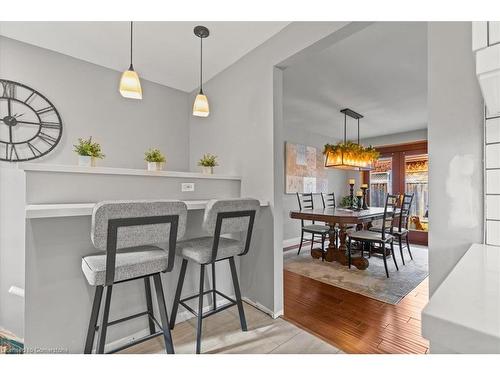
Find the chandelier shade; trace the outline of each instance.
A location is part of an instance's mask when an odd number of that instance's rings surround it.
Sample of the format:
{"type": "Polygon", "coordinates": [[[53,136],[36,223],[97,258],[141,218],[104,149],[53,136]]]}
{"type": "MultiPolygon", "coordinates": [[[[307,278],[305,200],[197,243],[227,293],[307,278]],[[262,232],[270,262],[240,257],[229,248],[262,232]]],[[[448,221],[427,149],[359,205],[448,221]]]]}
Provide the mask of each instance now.
{"type": "Polygon", "coordinates": [[[380,155],[378,151],[371,146],[365,147],[359,143],[359,139],[360,119],[364,117],[358,113],[347,108],[340,111],[344,114],[344,141],[337,144],[326,144],[324,148],[325,162],[325,167],[347,170],[369,170],[373,169],[374,164],[380,155]],[[357,120],[358,134],[358,139],[357,143],[347,141],[346,135],[347,131],[347,117],[349,117],[357,120]]]}

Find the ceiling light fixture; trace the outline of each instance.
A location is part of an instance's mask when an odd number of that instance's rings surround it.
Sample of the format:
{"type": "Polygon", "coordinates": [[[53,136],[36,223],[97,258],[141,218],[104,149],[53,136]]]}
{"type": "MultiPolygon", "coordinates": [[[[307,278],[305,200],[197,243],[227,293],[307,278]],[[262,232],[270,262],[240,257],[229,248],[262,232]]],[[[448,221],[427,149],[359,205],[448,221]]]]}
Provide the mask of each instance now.
{"type": "Polygon", "coordinates": [[[348,108],[346,108],[339,111],[344,114],[344,141],[334,145],[326,144],[324,149],[325,159],[325,167],[341,169],[356,170],[372,170],[374,163],[379,157],[379,152],[375,150],[372,146],[366,147],[360,144],[360,119],[364,117],[360,114],[348,108]],[[347,140],[346,134],[347,130],[347,117],[349,117],[357,120],[357,143],[352,142],[347,140]]]}
{"type": "Polygon", "coordinates": [[[202,77],[203,69],[203,39],[209,37],[209,31],[207,27],[201,26],[196,26],[194,29],[194,34],[200,38],[200,89],[197,95],[193,105],[193,115],[200,117],[207,117],[209,114],[209,107],[208,100],[206,96],[203,92],[202,84],[203,80],[203,75],[202,77]]]}
{"type": "Polygon", "coordinates": [[[142,99],[142,90],[138,74],[134,71],[133,64],[133,20],[130,23],[130,65],[128,70],[124,71],[121,77],[120,81],[119,90],[121,95],[126,98],[137,99],[142,99]]]}

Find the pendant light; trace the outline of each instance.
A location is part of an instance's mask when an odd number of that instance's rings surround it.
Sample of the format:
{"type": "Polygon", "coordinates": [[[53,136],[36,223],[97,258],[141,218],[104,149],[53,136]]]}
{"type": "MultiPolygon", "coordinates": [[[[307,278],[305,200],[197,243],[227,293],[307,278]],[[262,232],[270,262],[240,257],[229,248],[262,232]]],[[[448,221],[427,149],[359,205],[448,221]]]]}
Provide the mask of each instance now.
{"type": "Polygon", "coordinates": [[[137,99],[142,99],[142,90],[138,74],[134,71],[133,64],[133,20],[130,23],[130,64],[129,69],[122,74],[120,82],[119,89],[121,95],[126,98],[137,99]]]}
{"type": "Polygon", "coordinates": [[[196,26],[194,29],[194,34],[200,38],[200,90],[194,102],[193,107],[193,115],[200,117],[207,117],[209,114],[209,106],[208,101],[206,96],[203,92],[202,85],[203,75],[202,77],[203,57],[203,39],[209,36],[209,31],[206,27],[202,26],[196,26]]]}
{"type": "Polygon", "coordinates": [[[375,150],[372,146],[365,147],[360,144],[360,119],[364,117],[360,114],[348,108],[346,108],[339,111],[344,114],[344,141],[334,145],[326,144],[324,152],[325,156],[325,167],[341,169],[356,170],[369,170],[373,169],[374,163],[379,157],[379,152],[375,150]],[[357,120],[357,143],[347,141],[346,132],[347,134],[347,117],[357,120]]]}

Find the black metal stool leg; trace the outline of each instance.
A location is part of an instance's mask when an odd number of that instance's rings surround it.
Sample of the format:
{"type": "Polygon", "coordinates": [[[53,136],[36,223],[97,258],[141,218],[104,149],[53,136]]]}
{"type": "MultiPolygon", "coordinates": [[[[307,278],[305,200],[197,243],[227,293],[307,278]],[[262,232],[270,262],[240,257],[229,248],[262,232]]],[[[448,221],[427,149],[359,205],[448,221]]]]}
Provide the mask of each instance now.
{"type": "Polygon", "coordinates": [[[231,271],[236,300],[239,313],[241,327],[242,331],[247,331],[247,326],[246,321],[241,295],[238,278],[235,264],[234,257],[230,257],[229,260],[231,271]]]}
{"type": "Polygon", "coordinates": [[[103,286],[97,286],[95,292],[94,300],[93,302],[89,324],[85,345],[84,354],[91,354],[93,346],[98,319],[100,307],[102,299],[103,290],[103,286]]]}
{"type": "Polygon", "coordinates": [[[197,327],[196,355],[197,353],[198,355],[201,351],[201,342],[202,330],[203,308],[204,285],[205,266],[206,265],[202,264],[200,270],[200,274],[199,295],[199,299],[197,327]]]}
{"type": "Polygon", "coordinates": [[[394,241],[391,241],[391,252],[394,263],[397,270],[399,270],[397,262],[395,257],[394,246],[394,241]]]}
{"type": "Polygon", "coordinates": [[[402,241],[402,237],[400,236],[398,236],[400,253],[402,260],[403,265],[405,265],[405,262],[403,252],[402,241]]]}
{"type": "Polygon", "coordinates": [[[215,263],[216,262],[212,263],[212,287],[213,291],[212,294],[213,306],[213,310],[216,310],[217,306],[216,305],[216,278],[215,267],[215,263]]]}
{"type": "Polygon", "coordinates": [[[148,317],[150,334],[154,334],[156,332],[154,320],[150,317],[152,316],[154,312],[152,303],[151,288],[149,276],[144,278],[145,290],[146,298],[147,310],[150,315],[148,317]]]}
{"type": "Polygon", "coordinates": [[[156,293],[157,299],[160,315],[162,327],[166,350],[167,354],[174,354],[174,348],[171,334],[168,320],[168,316],[164,298],[163,288],[162,286],[161,277],[159,273],[153,275],[153,277],[156,293]]]}
{"type": "Polygon", "coordinates": [[[188,262],[186,259],[183,259],[182,263],[178,282],[175,296],[171,315],[170,325],[170,329],[174,329],[177,314],[180,300],[184,281],[188,262]]]}
{"type": "Polygon", "coordinates": [[[406,236],[406,241],[408,250],[411,260],[413,260],[413,258],[410,248],[409,237],[407,233],[406,236]]]}
{"type": "Polygon", "coordinates": [[[99,330],[98,347],[97,353],[102,354],[104,353],[104,350],[106,338],[106,334],[108,322],[110,306],[111,301],[112,289],[112,285],[106,286],[106,293],[105,304],[102,319],[99,330]]]}

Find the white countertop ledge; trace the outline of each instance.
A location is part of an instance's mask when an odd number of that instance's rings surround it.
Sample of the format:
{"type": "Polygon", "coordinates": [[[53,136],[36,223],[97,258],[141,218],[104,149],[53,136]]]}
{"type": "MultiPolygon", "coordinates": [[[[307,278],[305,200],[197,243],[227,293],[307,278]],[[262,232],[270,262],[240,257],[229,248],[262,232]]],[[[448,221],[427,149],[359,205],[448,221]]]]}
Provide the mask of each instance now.
{"type": "Polygon", "coordinates": [[[124,175],[137,176],[160,177],[188,178],[197,179],[233,180],[237,180],[241,181],[241,176],[226,175],[212,174],[213,175],[193,172],[171,171],[148,171],[144,169],[113,168],[109,167],[84,167],[76,165],[56,165],[36,163],[19,163],[18,169],[28,172],[43,172],[66,173],[91,174],[110,175],[124,175]]]}
{"type": "MultiPolygon", "coordinates": [[[[51,218],[62,217],[87,216],[93,215],[92,214],[95,203],[72,203],[70,204],[35,204],[26,206],[25,213],[27,219],[51,218]]],[[[186,203],[188,210],[204,210],[209,200],[192,200],[183,202],[186,203]]],[[[266,207],[270,203],[261,201],[261,207],[266,207]]]]}
{"type": "Polygon", "coordinates": [[[500,247],[478,244],[474,244],[464,255],[451,272],[434,293],[422,313],[422,330],[423,336],[431,341],[431,353],[433,344],[450,352],[463,353],[500,353],[500,247]]]}

